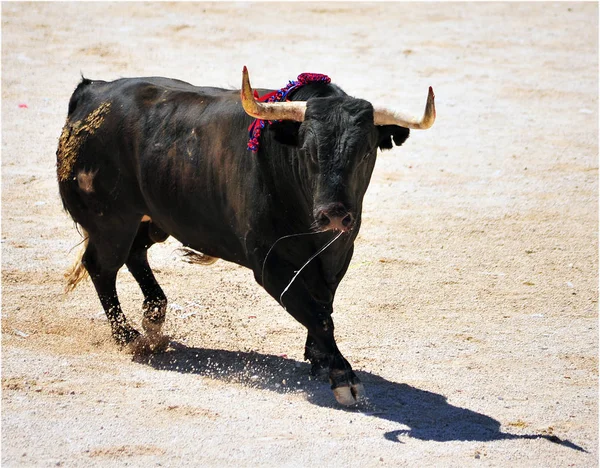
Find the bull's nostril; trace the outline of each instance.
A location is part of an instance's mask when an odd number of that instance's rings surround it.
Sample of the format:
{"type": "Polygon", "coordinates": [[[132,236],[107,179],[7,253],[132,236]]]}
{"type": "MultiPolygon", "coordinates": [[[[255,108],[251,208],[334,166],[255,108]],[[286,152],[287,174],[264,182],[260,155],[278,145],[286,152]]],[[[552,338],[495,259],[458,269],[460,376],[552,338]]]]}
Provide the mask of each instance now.
{"type": "Polygon", "coordinates": [[[330,219],[325,213],[321,212],[318,216],[318,220],[321,225],[325,226],[329,225],[331,220],[330,219]]]}
{"type": "Polygon", "coordinates": [[[342,222],[343,226],[347,227],[351,224],[353,219],[351,214],[347,214],[342,220],[342,222]]]}

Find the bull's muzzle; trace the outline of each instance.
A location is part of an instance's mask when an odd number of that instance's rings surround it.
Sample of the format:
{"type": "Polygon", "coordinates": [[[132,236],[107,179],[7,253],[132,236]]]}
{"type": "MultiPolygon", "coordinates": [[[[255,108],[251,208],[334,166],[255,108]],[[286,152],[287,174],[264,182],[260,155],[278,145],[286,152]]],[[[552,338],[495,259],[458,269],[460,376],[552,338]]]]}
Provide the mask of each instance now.
{"type": "Polygon", "coordinates": [[[353,227],[355,222],[355,216],[341,203],[332,203],[318,208],[315,213],[315,226],[317,231],[328,231],[330,230],[346,232],[350,231],[353,227]]]}

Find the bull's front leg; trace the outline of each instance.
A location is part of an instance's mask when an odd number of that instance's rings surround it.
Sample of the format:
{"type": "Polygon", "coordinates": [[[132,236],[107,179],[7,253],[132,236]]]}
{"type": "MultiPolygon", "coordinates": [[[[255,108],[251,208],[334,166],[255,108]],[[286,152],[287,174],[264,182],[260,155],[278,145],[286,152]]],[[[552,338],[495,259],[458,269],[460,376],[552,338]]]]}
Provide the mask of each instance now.
{"type": "Polygon", "coordinates": [[[308,334],[305,346],[304,358],[311,363],[311,374],[318,377],[324,377],[328,375],[329,371],[329,357],[318,348],[313,337],[308,332],[308,334]]]}
{"type": "MultiPolygon", "coordinates": [[[[314,295],[309,292],[304,283],[299,278],[282,297],[281,292],[285,286],[279,287],[267,283],[266,288],[269,293],[278,300],[281,299],[281,303],[290,314],[308,330],[308,337],[305,350],[305,356],[311,363],[313,367],[313,373],[324,373],[328,367],[329,380],[336,400],[343,405],[354,405],[364,398],[365,394],[364,388],[348,361],[342,355],[336,343],[334,335],[334,324],[331,316],[333,311],[332,302],[324,303],[314,299],[314,295]]],[[[287,275],[282,275],[277,278],[285,278],[287,275]]]]}
{"type": "MultiPolygon", "coordinates": [[[[338,348],[334,336],[334,325],[332,317],[335,288],[328,284],[320,268],[314,263],[309,265],[298,278],[293,279],[295,273],[298,269],[298,261],[291,262],[286,259],[285,251],[291,251],[303,258],[310,258],[311,252],[302,252],[302,245],[293,248],[286,244],[287,249],[283,250],[283,255],[279,255],[277,251],[265,247],[263,251],[255,249],[256,254],[253,268],[256,280],[274,298],[299,322],[307,329],[308,333],[305,349],[305,358],[311,362],[313,375],[327,374],[336,400],[342,405],[354,405],[365,396],[364,387],[338,348]],[[271,252],[266,262],[267,251],[271,252]]],[[[352,253],[351,247],[336,279],[338,282],[347,269],[352,253]]]]}
{"type": "Polygon", "coordinates": [[[328,366],[329,372],[329,381],[335,397],[340,404],[347,405],[353,405],[360,401],[365,395],[364,387],[354,372],[350,364],[343,356],[337,346],[334,335],[334,325],[331,315],[332,310],[331,306],[314,304],[296,307],[297,303],[291,304],[289,298],[285,304],[287,311],[308,329],[308,335],[307,344],[311,345],[305,349],[305,357],[311,362],[313,373],[323,373],[328,366]]]}

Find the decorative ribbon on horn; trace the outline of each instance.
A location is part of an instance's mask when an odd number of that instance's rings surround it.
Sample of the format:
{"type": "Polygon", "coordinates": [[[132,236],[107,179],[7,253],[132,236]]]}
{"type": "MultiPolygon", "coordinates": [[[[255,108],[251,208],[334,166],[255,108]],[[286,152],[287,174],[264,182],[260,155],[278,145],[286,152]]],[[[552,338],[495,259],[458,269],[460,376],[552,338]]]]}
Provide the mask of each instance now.
{"type": "MultiPolygon", "coordinates": [[[[276,91],[273,91],[259,98],[257,91],[253,91],[256,99],[262,102],[284,102],[291,91],[295,90],[304,85],[313,82],[321,82],[327,84],[332,80],[326,75],[314,73],[303,73],[298,76],[297,81],[289,81],[288,85],[276,91]]],[[[271,124],[273,122],[259,119],[255,119],[252,124],[248,127],[249,134],[248,149],[255,153],[258,151],[260,140],[261,132],[267,123],[271,124]]]]}

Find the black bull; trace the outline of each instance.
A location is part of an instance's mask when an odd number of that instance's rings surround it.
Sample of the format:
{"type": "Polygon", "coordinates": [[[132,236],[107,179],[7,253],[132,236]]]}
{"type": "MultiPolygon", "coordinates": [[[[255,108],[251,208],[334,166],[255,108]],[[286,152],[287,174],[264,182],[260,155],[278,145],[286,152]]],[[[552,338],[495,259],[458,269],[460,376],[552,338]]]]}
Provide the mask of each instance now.
{"type": "Polygon", "coordinates": [[[355,239],[360,228],[362,204],[375,163],[377,150],[402,144],[409,135],[409,128],[427,128],[432,124],[433,96],[431,89],[426,114],[421,121],[390,120],[391,111],[383,111],[383,119],[369,102],[346,95],[337,85],[311,82],[295,90],[281,107],[298,106],[281,114],[279,108],[256,109],[245,68],[243,92],[209,87],[196,87],[181,81],[163,78],[120,79],[112,82],[82,80],[70,100],[67,120],[56,151],[59,188],[64,207],[87,234],[83,255],[70,274],[72,288],[88,271],[118,343],[138,349],[159,348],[169,342],[159,333],[165,318],[167,300],[147,261],[147,248],[171,235],[188,247],[205,255],[205,259],[218,258],[251,268],[257,282],[309,331],[304,353],[316,373],[327,372],[336,398],[341,404],[354,404],[363,394],[362,385],[335,343],[332,316],[334,295],[352,259],[355,239]],[[144,293],[143,336],[126,322],[116,291],[116,273],[125,263],[144,293]],[[249,125],[259,116],[274,122],[264,128],[256,155],[247,149],[249,125]],[[335,236],[336,240],[305,267],[290,284],[301,267],[335,236]]]}

